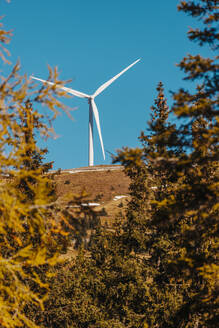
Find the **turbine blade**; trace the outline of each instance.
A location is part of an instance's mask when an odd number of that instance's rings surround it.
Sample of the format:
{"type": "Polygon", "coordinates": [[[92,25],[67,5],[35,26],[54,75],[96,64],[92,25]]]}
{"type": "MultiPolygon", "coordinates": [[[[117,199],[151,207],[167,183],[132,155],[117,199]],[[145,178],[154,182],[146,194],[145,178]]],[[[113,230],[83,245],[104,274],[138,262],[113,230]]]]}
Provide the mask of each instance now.
{"type": "MultiPolygon", "coordinates": [[[[62,90],[66,91],[66,92],[74,95],[81,98],[89,98],[90,96],[86,94],[79,91],[74,90],[70,88],[69,88],[56,84],[56,87],[61,89],[62,90]]],[[[50,85],[55,85],[55,83],[48,81],[38,78],[37,78],[33,76],[31,76],[31,78],[42,82],[45,83],[49,84],[50,85]]]]}
{"type": "Polygon", "coordinates": [[[123,74],[129,69],[133,66],[138,62],[141,60],[139,59],[138,59],[119,73],[108,81],[106,82],[97,89],[94,94],[93,97],[96,97],[98,95],[111,84],[118,78],[123,74]]]}
{"type": "Polygon", "coordinates": [[[105,159],[105,155],[103,143],[100,124],[99,117],[99,115],[97,107],[93,99],[89,100],[91,101],[91,105],[95,119],[97,127],[98,132],[101,145],[103,155],[104,161],[105,159]]]}

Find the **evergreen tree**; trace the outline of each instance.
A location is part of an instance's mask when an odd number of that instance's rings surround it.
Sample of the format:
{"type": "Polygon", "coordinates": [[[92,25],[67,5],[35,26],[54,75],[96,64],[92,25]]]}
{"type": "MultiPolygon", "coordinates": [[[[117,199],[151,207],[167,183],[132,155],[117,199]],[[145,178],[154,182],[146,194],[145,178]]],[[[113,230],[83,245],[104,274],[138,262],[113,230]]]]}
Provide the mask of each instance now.
{"type": "MultiPolygon", "coordinates": [[[[45,177],[44,174],[47,173],[52,166],[52,162],[48,163],[43,162],[45,154],[47,153],[47,149],[42,149],[38,148],[36,142],[34,133],[42,127],[41,119],[44,118],[38,113],[34,112],[31,102],[27,100],[24,107],[24,110],[20,109],[21,114],[19,123],[22,129],[22,135],[19,136],[19,142],[17,150],[17,154],[21,153],[20,164],[21,169],[27,172],[37,172],[45,177]]],[[[37,180],[33,175],[28,174],[17,179],[13,179],[13,181],[20,190],[24,197],[26,196],[26,200],[32,201],[30,200],[34,199],[37,180]]],[[[53,200],[51,196],[51,201],[55,201],[55,186],[52,181],[48,180],[48,195],[52,196],[52,194],[54,195],[53,200]]]]}
{"type": "MultiPolygon", "coordinates": [[[[1,178],[0,185],[0,327],[36,327],[33,321],[28,318],[26,311],[27,305],[43,307],[48,287],[46,277],[51,267],[55,264],[62,248],[59,242],[60,235],[63,239],[66,234],[63,224],[64,219],[60,213],[53,205],[54,200],[50,180],[48,176],[44,174],[45,168],[41,161],[45,152],[37,147],[34,137],[35,132],[48,137],[51,133],[51,128],[46,125],[45,118],[32,106],[37,107],[37,103],[46,104],[55,117],[59,108],[63,108],[62,104],[57,101],[54,96],[54,90],[45,87],[34,91],[32,86],[26,77],[19,74],[19,64],[15,64],[8,76],[0,76],[0,174],[1,178]]],[[[9,34],[0,24],[0,56],[8,63],[7,57],[8,51],[2,46],[9,41],[9,34]]],[[[52,77],[57,78],[57,72],[50,71],[52,77]]]]}
{"type": "Polygon", "coordinates": [[[147,302],[147,286],[141,262],[135,255],[130,253],[122,239],[123,235],[118,226],[115,230],[107,231],[103,228],[97,229],[88,253],[81,252],[75,261],[57,269],[57,274],[53,280],[50,296],[46,304],[45,311],[41,312],[39,317],[42,321],[42,326],[53,327],[60,327],[67,326],[77,328],[87,327],[100,328],[123,328],[146,327],[145,318],[145,310],[147,302]]]}
{"type": "Polygon", "coordinates": [[[129,171],[136,173],[131,176],[132,180],[131,187],[132,187],[131,200],[128,205],[127,214],[127,221],[124,228],[127,239],[127,243],[132,247],[138,257],[142,258],[145,276],[147,276],[148,300],[145,312],[146,321],[150,327],[158,327],[160,323],[169,318],[170,314],[176,310],[181,301],[181,297],[179,289],[174,281],[169,278],[167,270],[168,261],[176,257],[177,251],[177,240],[179,232],[176,225],[172,230],[172,236],[165,229],[165,221],[168,216],[168,212],[166,208],[161,208],[156,204],[165,202],[167,198],[172,197],[177,186],[177,178],[172,170],[170,158],[175,161],[179,155],[183,152],[177,133],[176,125],[169,123],[169,109],[164,94],[163,84],[160,82],[157,87],[158,95],[155,100],[155,104],[151,108],[151,118],[148,123],[149,127],[146,134],[142,132],[139,138],[142,144],[141,153],[139,150],[125,149],[119,152],[118,159],[125,165],[126,171],[130,176],[129,171]],[[129,158],[131,153],[134,158],[134,152],[137,159],[130,164],[129,158]]]}
{"type": "MultiPolygon", "coordinates": [[[[178,153],[182,151],[178,142],[176,127],[168,121],[169,111],[164,94],[163,84],[160,82],[157,88],[158,95],[155,100],[155,104],[151,108],[151,119],[148,123],[149,127],[146,135],[143,131],[139,138],[142,144],[142,148],[133,149],[125,148],[121,151],[118,152],[118,155],[115,161],[119,161],[124,165],[126,174],[131,178],[130,191],[131,199],[128,205],[127,218],[128,216],[127,224],[130,225],[129,232],[129,238],[131,233],[135,231],[134,224],[136,229],[140,228],[140,224],[144,222],[146,226],[139,235],[145,241],[144,232],[150,230],[147,223],[153,206],[152,205],[153,201],[161,199],[165,193],[171,193],[171,171],[165,161],[166,156],[176,157],[178,153]],[[134,217],[137,217],[138,222],[134,223],[134,217]],[[158,161],[159,165],[155,165],[158,161]],[[139,218],[142,214],[141,220],[139,218]]],[[[141,248],[145,251],[149,247],[136,240],[135,251],[139,252],[141,248]]]]}
{"type": "MultiPolygon", "coordinates": [[[[199,81],[194,93],[182,89],[174,95],[174,113],[180,118],[186,119],[186,124],[181,125],[182,140],[184,144],[189,146],[190,150],[176,161],[174,170],[181,178],[174,196],[173,206],[169,207],[170,213],[169,217],[175,225],[176,220],[180,221],[179,255],[172,263],[170,274],[181,281],[185,289],[183,297],[183,302],[172,318],[172,326],[195,327],[214,327],[218,326],[217,317],[217,291],[218,287],[217,276],[219,270],[217,260],[218,234],[218,149],[219,134],[218,107],[218,70],[217,57],[211,58],[204,58],[199,55],[195,56],[189,55],[178,65],[187,74],[186,79],[199,81]]],[[[218,33],[216,26],[218,19],[218,1],[203,0],[201,1],[182,1],[179,6],[180,10],[200,19],[205,26],[195,29],[191,29],[188,33],[190,39],[197,42],[201,45],[209,45],[213,53],[218,47],[218,33]]]]}
{"type": "MultiPolygon", "coordinates": [[[[218,115],[218,71],[217,57],[212,59],[188,55],[179,65],[187,74],[186,79],[202,81],[197,85],[195,93],[182,89],[173,95],[175,101],[172,111],[179,119],[184,118],[179,128],[176,132],[170,130],[170,139],[167,131],[160,123],[166,121],[157,117],[149,124],[155,134],[146,138],[143,134],[141,138],[145,144],[144,151],[146,155],[147,167],[155,180],[156,188],[154,194],[154,200],[150,201],[151,209],[146,213],[150,235],[143,237],[151,257],[144,264],[148,267],[153,281],[150,286],[151,308],[148,308],[148,325],[154,327],[217,327],[217,314],[218,266],[217,259],[218,237],[218,115]]],[[[200,17],[206,27],[189,31],[189,39],[197,41],[200,45],[209,44],[212,51],[217,49],[218,34],[215,25],[218,18],[216,1],[182,1],[178,8],[196,17],[200,17]]],[[[130,154],[124,154],[124,160],[129,159],[130,154]]],[[[138,175],[134,181],[138,188],[138,175]]],[[[160,111],[161,117],[166,118],[162,113],[161,106],[160,111]]]]}
{"type": "MultiPolygon", "coordinates": [[[[218,245],[218,119],[218,71],[217,57],[211,59],[188,55],[179,65],[187,74],[186,79],[195,80],[201,80],[194,93],[182,89],[173,95],[175,101],[172,111],[179,119],[183,118],[180,128],[175,131],[170,131],[170,137],[162,124],[165,120],[160,106],[160,114],[162,119],[153,119],[150,125],[155,134],[148,137],[141,135],[141,139],[145,144],[143,156],[145,151],[147,167],[155,181],[156,187],[152,201],[145,205],[147,209],[145,220],[148,224],[149,237],[140,235],[148,249],[150,257],[145,263],[148,268],[153,281],[150,286],[151,308],[147,308],[149,326],[160,327],[217,327],[217,286],[218,267],[216,254],[218,245]]],[[[218,18],[216,1],[182,1],[178,8],[196,17],[200,17],[206,27],[189,31],[189,39],[197,41],[200,45],[209,44],[212,51],[217,49],[218,34],[215,25],[218,18]]],[[[132,150],[118,154],[129,170],[134,163],[139,163],[139,149],[136,153],[132,150]]],[[[142,219],[137,212],[133,220],[139,232],[147,229],[140,230],[142,219]]],[[[132,189],[139,191],[139,175],[133,178],[132,189]]],[[[138,202],[138,191],[137,196],[133,202],[138,202]]],[[[149,180],[146,174],[145,180],[149,180]]],[[[141,181],[145,181],[142,175],[141,181]]]]}

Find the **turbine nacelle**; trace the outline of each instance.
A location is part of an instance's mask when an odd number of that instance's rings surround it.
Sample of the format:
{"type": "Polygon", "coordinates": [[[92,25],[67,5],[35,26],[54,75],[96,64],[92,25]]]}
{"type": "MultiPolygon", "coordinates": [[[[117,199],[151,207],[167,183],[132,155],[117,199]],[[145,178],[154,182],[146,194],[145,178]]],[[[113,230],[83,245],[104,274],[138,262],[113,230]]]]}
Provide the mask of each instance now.
{"type": "Polygon", "coordinates": [[[88,99],[88,103],[89,103],[93,100],[94,100],[95,97],[94,96],[90,96],[88,99]]]}
{"type": "MultiPolygon", "coordinates": [[[[89,104],[89,166],[92,166],[94,161],[93,162],[94,157],[93,144],[93,116],[94,116],[96,123],[103,155],[104,161],[105,159],[105,154],[100,125],[98,109],[94,101],[94,98],[101,93],[111,84],[124,73],[138,62],[141,60],[139,59],[138,59],[115,76],[103,84],[97,89],[93,95],[89,95],[73,89],[58,85],[55,87],[59,88],[64,91],[78,97],[87,99],[89,104]]],[[[51,85],[55,85],[55,83],[37,78],[33,76],[31,76],[31,78],[42,82],[51,85]]]]}

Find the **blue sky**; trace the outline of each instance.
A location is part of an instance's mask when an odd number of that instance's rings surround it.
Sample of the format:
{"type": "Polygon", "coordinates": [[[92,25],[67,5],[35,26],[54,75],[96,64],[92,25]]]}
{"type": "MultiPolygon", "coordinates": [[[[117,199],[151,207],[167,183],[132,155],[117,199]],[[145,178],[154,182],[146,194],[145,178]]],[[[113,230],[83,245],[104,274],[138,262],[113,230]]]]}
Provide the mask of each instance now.
{"type": "MultiPolygon", "coordinates": [[[[92,93],[102,84],[141,56],[141,61],[123,75],[95,99],[99,111],[105,150],[113,153],[124,146],[134,147],[139,146],[138,138],[140,131],[145,130],[150,113],[150,108],[156,95],[156,86],[160,80],[164,83],[167,98],[170,106],[171,102],[170,90],[176,90],[186,83],[182,81],[183,75],[175,65],[188,53],[197,53],[201,50],[188,40],[186,34],[189,26],[195,26],[195,21],[181,12],[177,11],[178,0],[81,0],[13,0],[9,3],[0,0],[0,13],[5,16],[3,21],[5,27],[13,30],[13,36],[10,46],[11,60],[14,64],[20,58],[23,73],[32,74],[46,80],[48,76],[47,64],[53,67],[58,66],[61,80],[73,80],[67,86],[86,93],[92,93]]],[[[63,169],[76,167],[87,166],[88,160],[88,105],[86,100],[75,97],[62,101],[67,105],[78,109],[73,112],[74,123],[64,113],[58,117],[54,125],[56,132],[60,137],[55,140],[49,140],[46,144],[49,152],[47,157],[47,161],[54,161],[54,167],[63,169]]],[[[94,153],[95,164],[111,164],[111,156],[106,152],[106,160],[103,161],[99,139],[95,128],[94,153]]]]}

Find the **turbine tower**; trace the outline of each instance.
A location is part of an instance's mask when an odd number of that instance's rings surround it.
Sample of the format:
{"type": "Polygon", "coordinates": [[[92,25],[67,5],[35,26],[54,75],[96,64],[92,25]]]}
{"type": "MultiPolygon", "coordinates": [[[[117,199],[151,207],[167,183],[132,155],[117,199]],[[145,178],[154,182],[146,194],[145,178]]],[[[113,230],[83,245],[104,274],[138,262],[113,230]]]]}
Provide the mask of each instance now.
{"type": "MultiPolygon", "coordinates": [[[[102,85],[91,95],[86,94],[76,90],[62,86],[56,85],[56,87],[68,93],[73,94],[73,95],[81,98],[85,98],[88,100],[89,108],[89,166],[93,166],[94,164],[94,158],[93,137],[93,116],[94,116],[96,123],[103,155],[104,161],[105,159],[105,154],[100,125],[99,115],[97,107],[94,101],[95,97],[97,96],[104,90],[112,83],[129,69],[133,66],[138,62],[141,60],[139,59],[138,59],[115,76],[106,82],[102,85]]],[[[42,82],[51,85],[55,85],[55,83],[31,76],[31,78],[42,82]]]]}

